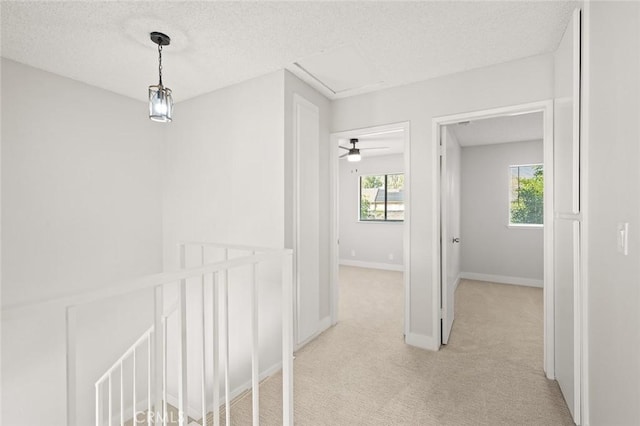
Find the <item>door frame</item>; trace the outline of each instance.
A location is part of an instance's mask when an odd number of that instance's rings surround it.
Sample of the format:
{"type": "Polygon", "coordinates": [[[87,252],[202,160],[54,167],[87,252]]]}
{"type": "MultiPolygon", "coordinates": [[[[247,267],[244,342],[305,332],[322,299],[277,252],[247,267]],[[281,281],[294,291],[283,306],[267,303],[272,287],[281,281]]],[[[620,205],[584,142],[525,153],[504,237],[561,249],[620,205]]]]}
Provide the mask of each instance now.
{"type": "Polygon", "coordinates": [[[331,324],[335,325],[338,321],[339,293],[339,248],[338,244],[339,232],[339,169],[338,148],[340,140],[353,138],[367,134],[381,133],[396,130],[404,130],[404,175],[405,217],[403,225],[403,262],[404,302],[404,333],[406,337],[409,333],[410,325],[410,266],[411,262],[410,247],[411,232],[410,234],[411,200],[410,191],[411,187],[410,158],[410,122],[399,122],[388,124],[330,133],[329,165],[330,185],[330,240],[329,244],[330,286],[330,306],[331,324]]]}
{"type": "Polygon", "coordinates": [[[433,161],[432,165],[434,186],[433,211],[434,220],[433,225],[433,254],[433,293],[432,297],[433,327],[433,335],[438,349],[442,342],[441,327],[442,314],[441,309],[442,276],[441,271],[441,250],[440,239],[436,237],[441,235],[441,210],[440,141],[443,126],[465,121],[539,112],[543,113],[543,139],[545,183],[544,194],[544,275],[543,279],[544,331],[543,367],[548,379],[555,379],[554,350],[554,317],[553,234],[554,225],[553,200],[553,100],[542,101],[437,117],[432,118],[433,161]]]}

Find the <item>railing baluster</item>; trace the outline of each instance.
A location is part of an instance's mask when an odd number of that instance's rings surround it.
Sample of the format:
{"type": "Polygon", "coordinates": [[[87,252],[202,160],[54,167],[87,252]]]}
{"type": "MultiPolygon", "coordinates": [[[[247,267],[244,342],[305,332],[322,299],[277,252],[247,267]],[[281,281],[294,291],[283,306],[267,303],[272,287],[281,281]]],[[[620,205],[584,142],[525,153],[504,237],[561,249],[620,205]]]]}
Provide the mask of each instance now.
{"type": "Polygon", "coordinates": [[[100,385],[100,381],[95,384],[95,424],[96,426],[100,426],[101,420],[101,413],[100,394],[99,389],[100,385]]]}
{"type": "Polygon", "coordinates": [[[154,401],[155,423],[160,424],[159,419],[165,417],[166,413],[163,413],[163,392],[162,388],[163,378],[162,362],[163,352],[163,332],[162,321],[164,308],[163,293],[163,286],[158,286],[154,288],[154,322],[153,335],[154,349],[152,361],[153,365],[153,379],[155,403],[154,401]]]}
{"type": "Polygon", "coordinates": [[[283,368],[283,386],[283,426],[293,426],[293,420],[293,294],[292,285],[293,281],[292,270],[292,253],[288,252],[283,256],[282,263],[282,299],[283,316],[282,320],[283,368]]]}
{"type": "MultiPolygon", "coordinates": [[[[259,328],[259,314],[258,310],[259,306],[258,300],[257,275],[257,265],[255,262],[252,266],[251,298],[252,334],[252,404],[253,426],[259,426],[259,328]]],[[[255,255],[254,251],[251,255],[255,255]]]]}
{"type": "Polygon", "coordinates": [[[218,294],[219,289],[218,286],[219,273],[213,273],[212,278],[212,312],[213,346],[213,399],[213,426],[220,426],[220,406],[219,383],[219,326],[218,321],[219,317],[218,294]]]}
{"type": "MultiPolygon", "coordinates": [[[[224,373],[225,381],[225,414],[226,426],[230,425],[230,413],[231,409],[230,404],[230,387],[229,372],[230,368],[229,363],[229,311],[228,307],[229,301],[228,293],[229,285],[229,269],[225,269],[224,272],[223,299],[223,312],[224,356],[225,369],[224,373]]],[[[225,261],[229,259],[229,250],[225,248],[224,255],[225,261]]]]}
{"type": "Polygon", "coordinates": [[[112,426],[112,374],[110,373],[108,377],[108,426],[112,426]]]}
{"type": "MultiPolygon", "coordinates": [[[[206,318],[205,291],[205,274],[201,274],[201,323],[202,329],[201,338],[202,348],[201,379],[202,407],[202,426],[207,426],[207,418],[206,416],[207,412],[206,377],[206,318]]],[[[204,246],[200,246],[201,261],[201,265],[205,265],[205,250],[204,246]]]]}
{"type": "Polygon", "coordinates": [[[167,344],[168,334],[167,330],[168,328],[168,317],[163,317],[163,349],[162,372],[162,383],[163,413],[164,413],[163,420],[163,426],[167,426],[167,419],[168,415],[167,404],[167,353],[168,342],[167,344]]]}
{"type": "Polygon", "coordinates": [[[66,341],[66,366],[67,408],[67,426],[76,426],[77,421],[76,414],[77,394],[76,371],[76,322],[77,324],[76,309],[74,306],[67,306],[65,313],[66,341]]]}
{"type": "Polygon", "coordinates": [[[123,361],[121,361],[120,364],[120,426],[124,426],[124,375],[123,371],[124,367],[123,361]]]}
{"type": "Polygon", "coordinates": [[[137,426],[137,415],[136,406],[137,400],[136,402],[137,397],[136,392],[137,391],[136,386],[136,347],[134,346],[132,353],[132,379],[133,377],[132,384],[132,404],[133,422],[133,426],[137,426]]]}
{"type": "MultiPolygon", "coordinates": [[[[179,302],[180,334],[179,374],[178,378],[179,408],[179,426],[186,426],[188,422],[188,409],[187,386],[187,323],[186,300],[186,279],[181,279],[179,286],[179,302]]],[[[180,258],[181,268],[185,269],[186,263],[185,246],[181,245],[180,258]]]]}
{"type": "Polygon", "coordinates": [[[151,382],[152,372],[151,360],[152,356],[151,343],[151,334],[148,334],[147,337],[147,426],[152,426],[153,413],[152,412],[151,382]]]}

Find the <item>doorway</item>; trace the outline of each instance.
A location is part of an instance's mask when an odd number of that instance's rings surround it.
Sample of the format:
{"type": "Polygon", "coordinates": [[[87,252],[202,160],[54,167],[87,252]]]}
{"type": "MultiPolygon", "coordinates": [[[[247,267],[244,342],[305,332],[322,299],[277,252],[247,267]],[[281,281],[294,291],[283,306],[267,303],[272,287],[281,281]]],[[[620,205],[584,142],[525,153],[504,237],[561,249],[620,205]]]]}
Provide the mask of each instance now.
{"type": "MultiPolygon", "coordinates": [[[[454,322],[455,314],[453,301],[456,282],[456,273],[451,271],[452,266],[457,263],[449,258],[456,257],[460,245],[464,244],[464,235],[455,234],[457,224],[450,224],[453,203],[447,198],[451,187],[451,178],[448,173],[447,166],[452,167],[452,162],[447,160],[447,154],[455,156],[456,150],[448,145],[447,141],[452,135],[447,126],[463,126],[470,122],[508,117],[515,119],[520,116],[539,114],[542,119],[542,144],[543,148],[542,165],[544,172],[543,218],[544,226],[542,230],[544,253],[542,261],[544,269],[543,275],[544,311],[544,355],[543,365],[548,378],[554,379],[554,307],[553,252],[553,170],[553,101],[547,101],[438,118],[434,119],[434,140],[441,141],[442,145],[436,144],[438,150],[437,179],[437,189],[436,214],[441,237],[433,251],[439,254],[435,267],[437,276],[433,279],[441,284],[434,286],[434,312],[438,315],[433,319],[438,328],[433,330],[438,342],[447,343],[454,322]]],[[[509,178],[509,169],[504,169],[505,183],[509,178]]],[[[509,214],[505,210],[504,218],[509,221],[509,214]]],[[[526,164],[510,164],[510,166],[523,166],[526,164]]],[[[503,197],[509,197],[509,193],[504,191],[503,197]]],[[[449,145],[454,145],[459,142],[451,141],[449,145]]],[[[503,226],[510,226],[508,221],[503,226]]],[[[453,216],[455,221],[455,210],[453,216]]]]}
{"type": "Polygon", "coordinates": [[[330,150],[331,162],[330,176],[331,180],[330,255],[330,308],[332,324],[338,323],[340,291],[339,276],[340,264],[370,268],[403,271],[404,303],[404,325],[405,335],[409,321],[409,294],[408,290],[410,265],[410,170],[409,122],[352,130],[332,134],[330,150]],[[385,246],[380,240],[386,233],[393,242],[393,247],[385,246]],[[357,152],[360,156],[360,161],[349,161],[349,157],[357,152]]]}

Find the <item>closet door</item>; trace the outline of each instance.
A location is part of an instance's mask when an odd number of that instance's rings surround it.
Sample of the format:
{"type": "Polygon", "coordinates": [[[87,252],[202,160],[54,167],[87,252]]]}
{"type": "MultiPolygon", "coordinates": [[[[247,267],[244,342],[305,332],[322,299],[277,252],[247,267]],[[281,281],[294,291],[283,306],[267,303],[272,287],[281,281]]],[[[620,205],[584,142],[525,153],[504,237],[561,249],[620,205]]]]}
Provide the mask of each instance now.
{"type": "Polygon", "coordinates": [[[580,11],[576,9],[569,23],[555,57],[554,149],[554,319],[555,375],[568,406],[576,423],[580,424],[580,370],[579,331],[580,249],[581,228],[580,207],[580,138],[579,130],[580,120],[580,11]]]}

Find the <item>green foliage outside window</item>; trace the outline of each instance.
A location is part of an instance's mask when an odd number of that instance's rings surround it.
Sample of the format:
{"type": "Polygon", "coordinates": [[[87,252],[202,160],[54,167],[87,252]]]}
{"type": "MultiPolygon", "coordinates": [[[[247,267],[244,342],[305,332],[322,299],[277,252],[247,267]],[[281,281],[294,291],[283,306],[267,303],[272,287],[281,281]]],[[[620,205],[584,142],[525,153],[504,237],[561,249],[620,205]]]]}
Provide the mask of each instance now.
{"type": "Polygon", "coordinates": [[[403,199],[404,179],[404,174],[384,174],[380,175],[368,175],[360,177],[360,198],[359,221],[400,221],[404,220],[404,203],[403,199]]]}
{"type": "Polygon", "coordinates": [[[510,168],[511,176],[510,224],[543,224],[543,204],[544,182],[543,169],[542,165],[533,165],[531,166],[514,166],[510,168]]]}

